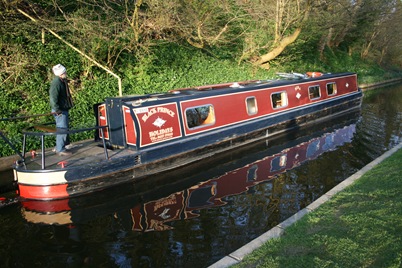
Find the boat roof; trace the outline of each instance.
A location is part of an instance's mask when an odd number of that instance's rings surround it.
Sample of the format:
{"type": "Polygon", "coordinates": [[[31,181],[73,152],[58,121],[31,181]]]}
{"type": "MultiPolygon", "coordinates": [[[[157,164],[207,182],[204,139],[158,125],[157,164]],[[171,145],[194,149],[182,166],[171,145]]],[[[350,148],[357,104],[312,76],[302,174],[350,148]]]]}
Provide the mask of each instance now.
{"type": "Polygon", "coordinates": [[[187,98],[203,96],[210,96],[242,91],[255,90],[263,88],[270,88],[313,81],[346,76],[355,75],[355,73],[347,72],[343,73],[337,73],[335,74],[327,73],[317,77],[308,77],[307,75],[296,73],[282,73],[278,74],[280,78],[279,79],[257,80],[252,80],[226,83],[193,87],[170,90],[170,91],[163,93],[157,93],[141,95],[133,95],[129,96],[106,98],[108,99],[128,103],[134,106],[139,106],[146,102],[161,101],[170,98],[187,98]]]}

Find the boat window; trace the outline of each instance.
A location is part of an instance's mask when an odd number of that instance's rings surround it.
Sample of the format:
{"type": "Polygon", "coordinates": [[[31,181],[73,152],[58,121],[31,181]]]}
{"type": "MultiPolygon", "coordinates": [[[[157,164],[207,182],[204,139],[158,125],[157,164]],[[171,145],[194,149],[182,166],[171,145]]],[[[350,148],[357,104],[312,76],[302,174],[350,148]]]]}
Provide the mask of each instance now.
{"type": "Polygon", "coordinates": [[[310,86],[309,89],[309,95],[310,99],[315,99],[320,98],[321,94],[320,96],[320,88],[317,84],[316,86],[310,86]]]}
{"type": "Polygon", "coordinates": [[[330,83],[326,85],[327,90],[327,94],[328,96],[333,95],[335,95],[337,92],[337,88],[336,83],[330,83]]]}
{"type": "Polygon", "coordinates": [[[288,105],[287,93],[284,91],[282,92],[274,93],[271,95],[271,99],[273,107],[274,108],[279,108],[284,107],[288,105]]]}
{"type": "Polygon", "coordinates": [[[247,113],[250,115],[256,114],[258,110],[257,108],[257,104],[256,99],[255,97],[249,97],[246,99],[247,113]]]}
{"type": "Polygon", "coordinates": [[[287,156],[288,155],[284,154],[282,155],[281,155],[272,159],[271,164],[271,172],[279,171],[285,168],[286,166],[287,160],[287,156]]]}
{"type": "Polygon", "coordinates": [[[215,116],[214,109],[212,105],[205,105],[203,106],[193,107],[186,109],[185,113],[186,115],[186,120],[188,128],[193,128],[201,126],[206,126],[211,125],[215,123],[215,116]]]}
{"type": "Polygon", "coordinates": [[[248,169],[247,174],[247,182],[257,181],[255,180],[257,180],[257,176],[258,164],[257,166],[256,164],[252,166],[248,169]]]}
{"type": "Polygon", "coordinates": [[[307,158],[311,158],[312,157],[319,151],[320,147],[320,140],[316,140],[318,141],[314,141],[309,144],[307,148],[306,154],[307,158]]]}

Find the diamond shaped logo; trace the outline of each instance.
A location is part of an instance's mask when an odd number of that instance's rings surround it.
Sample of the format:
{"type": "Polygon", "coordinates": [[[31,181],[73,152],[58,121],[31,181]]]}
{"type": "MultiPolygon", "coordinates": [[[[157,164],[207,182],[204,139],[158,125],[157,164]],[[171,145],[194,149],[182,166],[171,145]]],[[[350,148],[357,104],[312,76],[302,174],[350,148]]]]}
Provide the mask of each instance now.
{"type": "Polygon", "coordinates": [[[301,96],[301,94],[299,92],[296,94],[296,96],[299,100],[301,96]]]}
{"type": "Polygon", "coordinates": [[[166,120],[164,120],[159,117],[153,122],[153,125],[158,127],[160,128],[165,124],[166,120]]]}

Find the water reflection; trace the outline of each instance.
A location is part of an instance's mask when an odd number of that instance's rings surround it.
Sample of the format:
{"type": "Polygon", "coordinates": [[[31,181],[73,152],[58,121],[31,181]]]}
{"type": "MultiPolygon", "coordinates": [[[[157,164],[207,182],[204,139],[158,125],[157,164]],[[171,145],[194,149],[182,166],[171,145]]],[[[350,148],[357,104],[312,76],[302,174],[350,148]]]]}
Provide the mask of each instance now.
{"type": "MultiPolygon", "coordinates": [[[[295,168],[307,161],[315,159],[324,153],[335,149],[339,146],[351,142],[356,131],[356,121],[360,117],[354,113],[331,127],[320,125],[320,132],[313,128],[298,131],[290,142],[287,137],[270,144],[264,142],[254,145],[254,150],[241,158],[230,158],[229,162],[214,169],[206,170],[178,181],[166,195],[166,191],[133,191],[133,187],[123,187],[129,190],[125,193],[121,192],[122,187],[85,197],[51,201],[22,201],[22,215],[28,222],[55,225],[74,225],[84,223],[102,215],[113,214],[114,219],[118,220],[128,227],[127,230],[142,232],[161,231],[172,230],[174,221],[183,221],[193,219],[200,216],[201,211],[226,205],[229,197],[260,190],[255,187],[264,182],[264,189],[269,191],[263,197],[272,201],[269,210],[285,210],[284,203],[275,201],[279,193],[274,192],[273,180],[280,174],[295,168]],[[183,185],[190,185],[189,187],[183,188],[183,185]]],[[[240,216],[234,216],[237,225],[244,225],[247,218],[240,216]]],[[[330,123],[334,125],[334,120],[330,123]]]]}
{"type": "Polygon", "coordinates": [[[60,266],[61,263],[64,263],[66,267],[80,267],[91,264],[92,260],[89,256],[88,248],[82,240],[80,226],[70,225],[64,226],[47,226],[39,230],[38,236],[42,248],[41,253],[45,253],[51,257],[45,259],[48,260],[40,265],[46,265],[46,267],[55,267],[60,266]]]}
{"type": "Polygon", "coordinates": [[[0,244],[4,245],[0,253],[1,267],[49,267],[66,266],[81,267],[87,264],[92,267],[206,267],[241,247],[306,206],[343,180],[383,153],[402,141],[402,85],[365,93],[361,114],[346,115],[343,119],[332,120],[326,123],[298,130],[279,139],[255,144],[220,157],[215,156],[206,160],[204,165],[190,167],[148,178],[144,181],[130,184],[66,201],[16,203],[0,208],[0,244]],[[279,171],[283,165],[290,165],[296,158],[291,156],[296,147],[313,157],[286,171],[279,171]],[[356,127],[350,142],[346,135],[343,145],[336,145],[338,136],[334,133],[348,127],[351,134],[356,127]],[[165,231],[155,231],[156,226],[165,231]],[[137,228],[133,231],[135,221],[137,228]]]}

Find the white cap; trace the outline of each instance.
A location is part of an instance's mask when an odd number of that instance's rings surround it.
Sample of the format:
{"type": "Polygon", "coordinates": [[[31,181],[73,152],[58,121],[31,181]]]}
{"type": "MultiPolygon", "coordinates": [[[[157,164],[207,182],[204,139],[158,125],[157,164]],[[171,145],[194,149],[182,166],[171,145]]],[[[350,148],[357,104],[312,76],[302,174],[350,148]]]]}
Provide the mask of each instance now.
{"type": "Polygon", "coordinates": [[[66,73],[66,69],[63,65],[59,64],[58,64],[54,66],[53,65],[52,71],[53,69],[53,73],[57,76],[59,76],[65,73],[66,73]]]}

